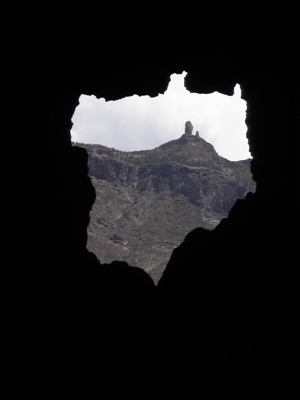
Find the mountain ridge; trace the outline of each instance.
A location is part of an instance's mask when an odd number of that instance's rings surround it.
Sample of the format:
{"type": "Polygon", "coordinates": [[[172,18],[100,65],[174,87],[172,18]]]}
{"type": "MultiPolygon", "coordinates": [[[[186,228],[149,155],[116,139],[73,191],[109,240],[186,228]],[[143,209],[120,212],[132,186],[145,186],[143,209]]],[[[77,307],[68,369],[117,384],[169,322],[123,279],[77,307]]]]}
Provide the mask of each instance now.
{"type": "Polygon", "coordinates": [[[75,143],[77,146],[84,147],[89,155],[89,173],[97,194],[96,200],[90,215],[90,224],[88,230],[88,249],[96,254],[102,263],[108,263],[116,259],[125,261],[134,266],[138,266],[146,270],[154,280],[158,280],[174,248],[180,244],[188,232],[198,227],[213,229],[226,216],[237,199],[242,198],[250,191],[255,191],[255,186],[250,173],[250,160],[231,161],[219,156],[212,145],[200,137],[185,133],[179,138],[163,144],[152,150],[126,152],[100,145],[75,143]]]}

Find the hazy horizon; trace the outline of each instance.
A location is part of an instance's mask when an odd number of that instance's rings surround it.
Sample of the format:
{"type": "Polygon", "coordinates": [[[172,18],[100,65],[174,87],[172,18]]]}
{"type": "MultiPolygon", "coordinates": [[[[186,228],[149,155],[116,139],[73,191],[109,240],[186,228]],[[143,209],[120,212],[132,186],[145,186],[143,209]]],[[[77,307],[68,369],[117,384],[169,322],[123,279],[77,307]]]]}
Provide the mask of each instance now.
{"type": "Polygon", "coordinates": [[[240,86],[236,85],[234,95],[228,96],[215,92],[211,94],[200,94],[190,93],[184,86],[184,78],[185,74],[172,74],[168,88],[165,93],[153,98],[135,95],[116,101],[106,101],[102,98],[98,99],[94,96],[81,95],[79,105],[76,109],[72,119],[73,125],[71,136],[73,142],[89,144],[98,144],[124,151],[151,150],[169,141],[179,138],[184,132],[185,122],[189,120],[193,126],[193,136],[197,130],[202,138],[213,145],[219,155],[233,161],[243,160],[251,157],[246,136],[247,127],[245,123],[246,109],[246,102],[240,98],[240,86]]]}

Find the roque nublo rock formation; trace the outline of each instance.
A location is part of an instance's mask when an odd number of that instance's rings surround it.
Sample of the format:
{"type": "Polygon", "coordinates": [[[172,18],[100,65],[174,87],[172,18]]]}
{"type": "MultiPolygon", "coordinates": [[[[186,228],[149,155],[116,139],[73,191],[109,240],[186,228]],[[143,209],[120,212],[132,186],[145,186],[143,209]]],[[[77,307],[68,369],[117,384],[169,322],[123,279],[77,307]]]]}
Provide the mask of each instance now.
{"type": "Polygon", "coordinates": [[[118,2],[63,1],[39,2],[11,2],[3,6],[1,32],[2,80],[4,155],[4,172],[1,285],[1,390],[5,398],[28,398],[35,399],[80,398],[171,399],[175,397],[189,399],[242,399],[299,398],[299,332],[298,328],[299,268],[297,264],[298,148],[298,17],[295,4],[275,3],[271,6],[249,2],[118,2]],[[82,93],[113,100],[136,94],[154,96],[166,90],[171,74],[187,71],[185,82],[188,91],[200,93],[220,92],[232,96],[235,84],[240,83],[243,98],[247,101],[247,135],[252,156],[251,170],[257,185],[256,192],[235,203],[228,216],[212,232],[199,228],[188,234],[182,244],[174,251],[157,286],[142,269],[118,261],[104,266],[86,248],[89,213],[95,198],[95,192],[88,174],[86,150],[71,145],[71,119],[82,93]]]}

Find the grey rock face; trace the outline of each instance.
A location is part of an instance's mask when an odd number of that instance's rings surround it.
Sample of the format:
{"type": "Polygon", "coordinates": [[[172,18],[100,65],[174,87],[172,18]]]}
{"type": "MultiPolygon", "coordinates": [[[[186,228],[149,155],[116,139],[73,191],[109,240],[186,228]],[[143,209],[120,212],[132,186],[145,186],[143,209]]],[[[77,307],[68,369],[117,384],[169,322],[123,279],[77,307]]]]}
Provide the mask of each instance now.
{"type": "MultiPolygon", "coordinates": [[[[251,178],[249,162],[231,162],[217,155],[212,145],[199,137],[186,133],[181,138],[164,144],[153,150],[134,152],[122,152],[99,145],[86,145],[89,155],[89,173],[97,194],[97,198],[90,216],[90,224],[88,230],[88,248],[103,262],[109,262],[118,259],[143,268],[157,281],[166,265],[173,249],[181,243],[188,232],[199,226],[208,229],[213,229],[227,214],[237,198],[243,198],[248,191],[254,190],[254,183],[251,178]]],[[[186,125],[187,131],[192,132],[192,124],[188,121],[186,125]]]]}
{"type": "Polygon", "coordinates": [[[193,126],[191,122],[192,121],[187,121],[185,124],[185,134],[187,134],[192,135],[193,130],[193,126]]]}

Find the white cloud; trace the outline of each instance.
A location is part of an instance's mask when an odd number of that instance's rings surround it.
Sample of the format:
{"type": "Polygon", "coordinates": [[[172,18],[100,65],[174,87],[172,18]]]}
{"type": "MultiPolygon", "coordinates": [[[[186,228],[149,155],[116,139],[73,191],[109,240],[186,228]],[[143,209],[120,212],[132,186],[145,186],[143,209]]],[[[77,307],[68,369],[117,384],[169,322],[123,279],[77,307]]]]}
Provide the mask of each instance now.
{"type": "Polygon", "coordinates": [[[246,103],[240,97],[240,89],[237,84],[234,96],[228,96],[217,93],[213,93],[208,95],[191,93],[184,88],[184,77],[186,73],[181,75],[175,74],[171,76],[171,80],[168,88],[164,95],[160,95],[154,98],[146,96],[136,96],[128,97],[118,101],[107,101],[91,96],[81,95],[80,102],[73,116],[73,127],[71,134],[73,142],[96,143],[126,151],[152,149],[168,141],[179,138],[184,132],[184,126],[187,119],[192,122],[194,129],[193,133],[199,131],[200,136],[210,143],[213,144],[218,154],[231,160],[238,160],[250,157],[246,135],[245,115],[246,109],[246,103]]]}

